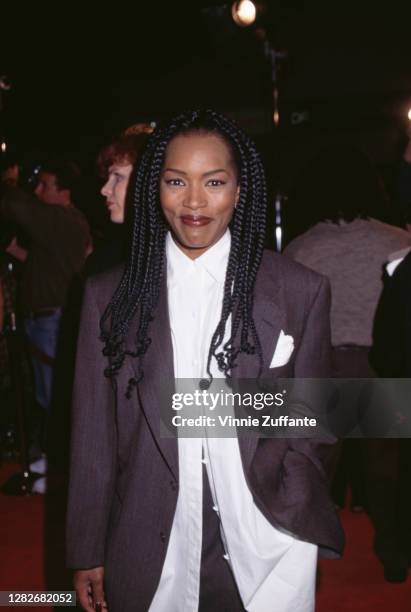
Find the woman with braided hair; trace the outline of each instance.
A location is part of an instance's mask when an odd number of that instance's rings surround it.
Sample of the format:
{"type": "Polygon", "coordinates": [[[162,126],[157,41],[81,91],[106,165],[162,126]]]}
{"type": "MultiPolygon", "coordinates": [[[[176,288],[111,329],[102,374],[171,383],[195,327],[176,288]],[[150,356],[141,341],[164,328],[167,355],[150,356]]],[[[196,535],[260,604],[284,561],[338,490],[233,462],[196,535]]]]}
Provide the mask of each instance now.
{"type": "Polygon", "coordinates": [[[154,130],[136,171],[133,228],[130,255],[125,267],[90,279],[85,296],[79,342],[73,412],[72,453],[67,535],[68,563],[75,571],[75,587],[84,610],[107,606],[112,611],[187,612],[217,610],[262,612],[266,610],[313,612],[317,552],[330,557],[341,554],[342,532],[328,496],[326,471],[331,441],[245,438],[177,437],[162,437],[160,429],[164,382],[195,379],[205,391],[214,378],[275,380],[279,377],[325,377],[328,373],[329,341],[329,290],[325,279],[276,254],[264,252],[266,197],[264,170],[254,144],[234,123],[212,110],[185,112],[154,130]]]}

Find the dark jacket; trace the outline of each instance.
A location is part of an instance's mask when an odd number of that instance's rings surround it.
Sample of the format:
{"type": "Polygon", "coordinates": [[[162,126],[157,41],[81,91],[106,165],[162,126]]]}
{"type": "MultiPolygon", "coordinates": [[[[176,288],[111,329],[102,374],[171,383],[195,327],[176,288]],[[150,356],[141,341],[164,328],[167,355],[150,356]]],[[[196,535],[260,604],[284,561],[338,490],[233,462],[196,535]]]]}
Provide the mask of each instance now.
{"type": "Polygon", "coordinates": [[[16,223],[25,233],[30,241],[27,258],[22,273],[21,300],[25,312],[37,311],[42,309],[60,307],[65,305],[71,283],[80,276],[85,260],[86,250],[90,242],[89,226],[85,217],[75,206],[64,206],[53,204],[46,204],[19,189],[9,187],[5,190],[0,202],[0,215],[16,223]]]}
{"type": "MultiPolygon", "coordinates": [[[[167,306],[167,294],[165,274],[155,318],[151,325],[152,341],[144,360],[144,379],[131,399],[126,399],[124,395],[128,380],[134,373],[131,361],[127,358],[118,377],[116,401],[109,381],[102,376],[105,365],[99,333],[99,319],[119,281],[121,271],[112,272],[90,279],[86,290],[78,353],[73,419],[71,473],[68,514],[67,547],[68,565],[77,569],[105,565],[105,585],[109,608],[113,611],[147,610],[157,588],[165,557],[178,495],[178,458],[177,439],[160,437],[161,382],[173,376],[173,354],[167,306]]],[[[244,472],[256,504],[271,523],[292,533],[304,540],[318,544],[323,556],[339,556],[343,546],[343,533],[328,494],[327,466],[333,440],[239,438],[244,472]]],[[[329,375],[330,332],[329,327],[330,292],[326,279],[274,253],[266,253],[259,271],[254,294],[254,318],[262,345],[264,360],[263,377],[324,377],[329,375]],[[289,363],[282,367],[270,369],[269,365],[281,330],[294,337],[295,349],[289,363]]],[[[258,375],[258,356],[241,354],[233,377],[252,378],[258,375]]],[[[128,335],[132,339],[135,326],[128,335]]]]}
{"type": "Polygon", "coordinates": [[[411,251],[398,266],[392,277],[386,277],[384,287],[376,313],[373,334],[373,345],[370,355],[370,360],[374,368],[381,377],[402,377],[411,378],[411,251]]]}

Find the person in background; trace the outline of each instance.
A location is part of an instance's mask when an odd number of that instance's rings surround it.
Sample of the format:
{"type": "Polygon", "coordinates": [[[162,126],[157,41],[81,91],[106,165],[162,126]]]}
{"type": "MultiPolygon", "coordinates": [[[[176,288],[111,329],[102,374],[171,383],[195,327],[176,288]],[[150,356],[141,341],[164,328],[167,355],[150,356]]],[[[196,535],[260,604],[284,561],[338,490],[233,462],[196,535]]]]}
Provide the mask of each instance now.
{"type": "MultiPolygon", "coordinates": [[[[383,291],[378,306],[374,322],[373,337],[373,346],[370,353],[370,360],[378,375],[385,378],[406,378],[411,379],[411,253],[408,253],[403,259],[387,266],[383,291]]],[[[411,528],[410,524],[411,508],[411,439],[406,437],[398,440],[399,452],[397,456],[396,469],[392,474],[396,495],[396,501],[395,514],[393,518],[397,526],[398,536],[401,541],[401,550],[409,565],[411,565],[411,528]]],[[[409,423],[409,412],[404,415],[404,423],[409,423]]]]}
{"type": "Polygon", "coordinates": [[[86,276],[98,273],[124,261],[126,250],[128,246],[127,233],[128,209],[127,205],[129,197],[128,190],[129,181],[135,165],[140,157],[149,134],[154,130],[150,124],[138,123],[128,128],[99,152],[97,163],[100,175],[106,180],[100,192],[105,197],[105,203],[112,223],[120,227],[114,228],[113,236],[98,247],[94,251],[87,259],[85,271],[86,276]]]}
{"type": "Polygon", "coordinates": [[[76,348],[85,278],[102,272],[124,261],[126,250],[128,246],[128,235],[131,231],[127,222],[127,190],[130,177],[148,136],[154,130],[150,125],[140,123],[130,127],[100,151],[97,161],[99,173],[106,180],[101,192],[106,197],[106,204],[112,224],[108,235],[100,242],[95,241],[93,250],[88,256],[79,282],[75,284],[70,292],[66,313],[61,322],[59,348],[57,358],[58,366],[56,373],[55,398],[59,406],[59,413],[50,425],[53,438],[60,441],[59,448],[53,448],[53,463],[59,468],[59,472],[66,474],[68,470],[68,459],[69,453],[67,432],[70,426],[70,412],[73,383],[76,348]]]}
{"type": "Polygon", "coordinates": [[[397,180],[397,194],[401,206],[402,212],[406,222],[408,231],[411,231],[411,121],[407,131],[408,141],[401,160],[397,180]]]}
{"type": "MultiPolygon", "coordinates": [[[[6,155],[1,161],[0,179],[1,185],[12,187],[20,187],[21,179],[21,168],[16,157],[6,155]]],[[[10,222],[7,229],[8,239],[9,237],[8,243],[5,248],[5,252],[21,263],[24,263],[27,258],[27,249],[18,242],[21,236],[17,237],[17,235],[10,235],[10,230],[14,228],[16,233],[20,230],[11,223],[10,222]]],[[[0,239],[3,247],[4,238],[3,235],[0,239]]]]}
{"type": "Polygon", "coordinates": [[[19,183],[20,173],[20,168],[17,159],[13,157],[7,157],[1,160],[0,179],[1,183],[11,186],[17,187],[19,183]]]}
{"type": "MultiPolygon", "coordinates": [[[[0,414],[0,451],[4,452],[5,456],[14,457],[17,451],[16,428],[15,390],[14,389],[8,341],[12,313],[19,319],[17,308],[17,290],[21,263],[24,263],[27,257],[27,251],[19,242],[17,237],[18,229],[14,223],[0,219],[0,396],[2,400],[0,414]]],[[[0,162],[0,186],[18,187],[20,176],[20,168],[16,157],[2,154],[0,162]]],[[[21,363],[27,365],[26,354],[20,354],[21,363]]],[[[27,429],[29,437],[34,436],[29,422],[27,429]]],[[[31,414],[32,420],[36,423],[35,414],[31,414]]],[[[30,366],[23,368],[27,374],[30,366]]],[[[24,384],[23,380],[19,380],[20,384],[24,384]]],[[[23,237],[19,236],[19,241],[23,237]]]]}
{"type": "MultiPolygon", "coordinates": [[[[331,327],[333,351],[333,376],[341,378],[367,378],[376,376],[369,363],[373,323],[378,301],[383,287],[382,278],[383,266],[391,253],[411,245],[411,235],[403,229],[384,223],[373,217],[383,216],[388,202],[379,177],[367,158],[359,150],[349,145],[341,145],[323,151],[308,167],[301,178],[288,206],[297,213],[302,209],[312,215],[312,227],[291,242],[284,251],[285,255],[328,277],[331,284],[331,327]]],[[[340,459],[333,485],[333,495],[337,506],[344,507],[347,485],[351,486],[351,506],[353,511],[360,511],[366,504],[374,522],[376,533],[375,545],[377,553],[384,566],[385,578],[393,583],[406,579],[406,563],[399,550],[399,539],[395,533],[396,526],[392,520],[391,480],[384,483],[385,463],[395,460],[397,449],[396,440],[344,440],[340,459]]]]}
{"type": "Polygon", "coordinates": [[[383,291],[378,306],[373,328],[373,346],[371,352],[372,363],[383,377],[402,377],[411,378],[411,251],[402,260],[396,261],[392,270],[388,265],[383,291]]]}
{"type": "MultiPolygon", "coordinates": [[[[18,265],[8,256],[0,252],[0,399],[0,461],[6,458],[16,460],[18,456],[17,422],[15,374],[12,370],[17,358],[19,362],[19,373],[18,384],[23,388],[25,384],[30,393],[31,387],[29,378],[30,366],[25,354],[22,350],[14,353],[14,364],[10,356],[10,336],[13,324],[19,321],[17,310],[17,289],[19,280],[18,265]]],[[[27,430],[30,435],[32,429],[29,422],[27,430]]]]}
{"type": "MultiPolygon", "coordinates": [[[[0,181],[2,185],[7,185],[11,187],[18,187],[19,185],[21,175],[19,163],[15,157],[7,157],[1,161],[0,181]]],[[[9,236],[9,240],[4,251],[23,264],[27,258],[27,250],[19,242],[17,236],[9,236]]]]}
{"type": "MultiPolygon", "coordinates": [[[[21,304],[34,374],[36,400],[42,411],[44,423],[44,435],[40,443],[41,449],[33,449],[32,454],[45,450],[47,425],[51,409],[54,363],[59,335],[60,323],[70,286],[82,270],[90,243],[89,227],[85,217],[74,205],[72,195],[79,178],[79,170],[73,162],[55,157],[42,166],[34,197],[16,188],[5,186],[0,201],[0,215],[23,230],[29,241],[27,258],[23,267],[21,283],[21,304]]],[[[45,472],[47,468],[45,459],[41,456],[40,463],[35,461],[31,466],[34,471],[45,472]]],[[[42,487],[46,483],[38,481],[35,485],[42,487]]]]}

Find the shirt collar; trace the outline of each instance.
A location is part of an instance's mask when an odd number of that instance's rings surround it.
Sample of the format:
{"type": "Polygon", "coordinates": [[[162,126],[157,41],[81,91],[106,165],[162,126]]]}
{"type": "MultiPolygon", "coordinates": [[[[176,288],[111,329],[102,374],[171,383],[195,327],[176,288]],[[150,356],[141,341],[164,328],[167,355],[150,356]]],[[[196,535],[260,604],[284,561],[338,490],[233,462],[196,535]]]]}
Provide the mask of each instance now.
{"type": "Polygon", "coordinates": [[[169,232],[166,238],[167,276],[168,287],[173,288],[188,275],[197,269],[202,268],[217,282],[223,284],[225,281],[226,271],[231,244],[231,237],[230,232],[228,228],[219,241],[199,257],[195,259],[189,258],[177,245],[169,232]]]}

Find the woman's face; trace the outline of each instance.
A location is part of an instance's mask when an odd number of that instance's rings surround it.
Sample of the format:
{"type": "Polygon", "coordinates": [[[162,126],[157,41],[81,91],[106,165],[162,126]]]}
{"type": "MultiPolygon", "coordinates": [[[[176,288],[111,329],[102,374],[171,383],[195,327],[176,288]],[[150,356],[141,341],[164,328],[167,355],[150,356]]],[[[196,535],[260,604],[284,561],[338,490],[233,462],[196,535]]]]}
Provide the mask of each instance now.
{"type": "Polygon", "coordinates": [[[133,169],[132,164],[126,163],[114,163],[109,168],[107,182],[102,186],[101,193],[106,199],[106,205],[110,214],[110,218],[113,223],[121,224],[124,223],[126,194],[130,176],[133,169]]]}
{"type": "Polygon", "coordinates": [[[212,134],[192,133],[176,136],[168,145],[161,177],[160,190],[161,206],[172,232],[174,238],[183,252],[193,259],[199,256],[212,246],[223,236],[232,217],[239,192],[237,171],[229,148],[222,138],[212,134]]]}

